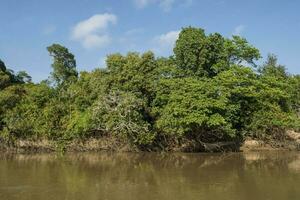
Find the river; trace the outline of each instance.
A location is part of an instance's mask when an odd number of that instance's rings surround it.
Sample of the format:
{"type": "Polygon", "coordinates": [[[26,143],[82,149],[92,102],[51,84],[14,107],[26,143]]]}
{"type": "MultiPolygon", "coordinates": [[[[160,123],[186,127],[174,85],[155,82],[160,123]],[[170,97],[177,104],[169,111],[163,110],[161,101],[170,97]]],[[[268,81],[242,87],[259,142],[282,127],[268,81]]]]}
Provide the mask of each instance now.
{"type": "Polygon", "coordinates": [[[6,200],[178,200],[255,200],[300,200],[300,154],[296,152],[273,152],[257,153],[246,153],[208,154],[197,154],[119,153],[82,153],[61,155],[53,154],[0,154],[0,200],[6,200]]]}

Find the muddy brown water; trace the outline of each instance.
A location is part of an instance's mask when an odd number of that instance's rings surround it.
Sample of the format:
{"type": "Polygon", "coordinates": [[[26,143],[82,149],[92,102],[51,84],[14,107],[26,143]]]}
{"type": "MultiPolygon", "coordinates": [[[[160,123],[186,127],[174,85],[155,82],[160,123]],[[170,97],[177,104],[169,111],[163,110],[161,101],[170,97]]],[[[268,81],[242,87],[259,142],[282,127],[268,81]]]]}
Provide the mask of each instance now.
{"type": "Polygon", "coordinates": [[[300,200],[300,153],[294,152],[274,152],[256,153],[247,153],[211,154],[168,154],[146,153],[118,153],[68,154],[63,156],[52,154],[0,154],[0,200],[6,200],[178,200],[194,200],[269,200],[300,200]]]}

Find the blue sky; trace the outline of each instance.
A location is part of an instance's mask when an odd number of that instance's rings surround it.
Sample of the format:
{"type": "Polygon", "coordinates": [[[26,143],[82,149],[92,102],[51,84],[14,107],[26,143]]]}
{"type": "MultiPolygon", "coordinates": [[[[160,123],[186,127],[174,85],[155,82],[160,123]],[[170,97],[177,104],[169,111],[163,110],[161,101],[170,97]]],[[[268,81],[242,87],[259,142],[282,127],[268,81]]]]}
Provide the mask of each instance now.
{"type": "Polygon", "coordinates": [[[97,67],[104,67],[105,55],[116,52],[125,53],[129,51],[141,51],[152,50],[159,56],[166,56],[171,54],[174,42],[181,28],[189,25],[204,28],[207,33],[218,32],[228,37],[235,33],[247,38],[249,42],[261,50],[264,59],[269,52],[278,55],[280,63],[286,65],[290,73],[300,74],[300,63],[297,58],[300,54],[300,0],[253,0],[249,1],[243,0],[0,0],[0,57],[13,71],[25,70],[32,76],[34,81],[39,81],[47,78],[51,70],[51,60],[45,48],[53,43],[59,43],[69,48],[76,57],[78,69],[89,71],[97,67]]]}

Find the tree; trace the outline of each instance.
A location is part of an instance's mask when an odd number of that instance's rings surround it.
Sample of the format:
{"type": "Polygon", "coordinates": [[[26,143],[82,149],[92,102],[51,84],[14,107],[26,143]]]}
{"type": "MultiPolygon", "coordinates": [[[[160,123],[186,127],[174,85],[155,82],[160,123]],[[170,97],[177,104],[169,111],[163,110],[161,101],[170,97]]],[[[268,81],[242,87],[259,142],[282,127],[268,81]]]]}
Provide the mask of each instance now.
{"type": "Polygon", "coordinates": [[[227,39],[225,43],[225,47],[228,61],[231,64],[239,65],[250,64],[251,66],[256,67],[255,61],[261,58],[261,56],[259,50],[253,46],[249,44],[247,40],[246,39],[239,36],[233,36],[232,39],[227,39]]]}
{"type": "Polygon", "coordinates": [[[166,79],[161,81],[156,98],[154,102],[154,111],[157,115],[156,127],[165,134],[180,138],[183,137],[188,137],[197,138],[203,141],[210,142],[226,138],[235,136],[235,130],[232,129],[228,115],[226,115],[230,107],[228,99],[229,91],[217,82],[210,79],[200,79],[189,77],[191,78],[184,78],[166,79]]]}
{"type": "Polygon", "coordinates": [[[7,68],[4,62],[0,59],[0,89],[3,89],[8,86],[12,83],[12,74],[9,73],[9,71],[7,71],[7,68]]]}
{"type": "Polygon", "coordinates": [[[130,52],[125,55],[117,54],[109,55],[106,60],[107,68],[77,74],[75,57],[67,48],[55,43],[47,48],[53,59],[51,76],[56,88],[48,80],[33,84],[29,75],[23,71],[15,73],[11,70],[0,60],[0,139],[12,140],[17,138],[34,139],[44,138],[62,143],[74,139],[84,139],[95,136],[100,137],[106,135],[142,148],[163,148],[176,142],[187,141],[190,145],[220,142],[244,139],[245,137],[276,138],[278,133],[282,134],[289,129],[300,130],[300,76],[287,73],[285,67],[278,64],[276,56],[269,55],[267,61],[256,70],[256,60],[260,58],[259,50],[249,44],[247,40],[238,36],[227,38],[217,33],[205,34],[204,29],[189,27],[182,29],[174,49],[174,56],[157,58],[151,51],[143,53],[130,52]]]}
{"type": "Polygon", "coordinates": [[[4,72],[2,71],[0,71],[0,90],[3,89],[9,85],[10,85],[11,81],[10,80],[10,76],[4,72]]]}
{"type": "Polygon", "coordinates": [[[92,121],[94,129],[99,131],[106,132],[113,134],[117,136],[125,138],[131,143],[137,145],[144,145],[151,144],[155,137],[155,134],[149,130],[150,125],[145,119],[143,115],[143,107],[145,106],[145,102],[141,99],[137,97],[133,94],[129,92],[120,92],[116,91],[108,94],[96,101],[92,108],[92,121]]]}
{"type": "Polygon", "coordinates": [[[4,62],[0,59],[0,71],[5,72],[6,71],[6,67],[4,62]]]}
{"type": "Polygon", "coordinates": [[[76,63],[75,58],[73,54],[69,52],[69,50],[65,47],[58,44],[54,44],[48,47],[47,48],[47,49],[49,53],[53,58],[53,65],[52,63],[53,72],[51,73],[52,77],[58,86],[62,84],[67,82],[71,82],[75,80],[77,80],[78,74],[76,70],[76,63]]]}
{"type": "Polygon", "coordinates": [[[25,71],[21,71],[17,73],[17,75],[11,70],[7,68],[4,62],[0,59],[0,89],[4,89],[4,88],[14,84],[21,84],[27,82],[31,82],[31,78],[25,71]]]}
{"type": "Polygon", "coordinates": [[[32,77],[25,71],[19,71],[16,75],[16,79],[20,82],[27,83],[31,83],[32,79],[32,77]]]}
{"type": "Polygon", "coordinates": [[[265,63],[260,67],[258,71],[259,71],[262,76],[272,76],[276,77],[280,79],[286,79],[288,78],[288,74],[287,74],[285,66],[278,64],[278,60],[276,55],[272,54],[269,54],[265,63]]]}
{"type": "Polygon", "coordinates": [[[248,44],[247,40],[238,36],[235,36],[231,39],[226,39],[217,33],[206,36],[203,29],[189,27],[187,28],[183,28],[179,35],[174,50],[175,58],[177,66],[184,71],[185,75],[189,76],[208,77],[212,77],[225,70],[229,69],[231,65],[239,65],[244,62],[252,65],[256,65],[254,61],[260,58],[259,50],[248,44]]]}
{"type": "Polygon", "coordinates": [[[186,70],[187,73],[196,73],[196,75],[203,75],[204,73],[203,69],[201,69],[201,65],[203,61],[204,58],[202,56],[204,50],[204,46],[206,38],[205,34],[203,29],[197,28],[187,27],[189,28],[183,28],[179,35],[179,37],[176,42],[176,44],[174,48],[174,53],[176,61],[176,63],[178,67],[184,69],[182,70],[186,70]]]}
{"type": "Polygon", "coordinates": [[[9,120],[9,113],[16,107],[26,94],[24,89],[22,85],[12,85],[7,87],[2,90],[0,90],[0,136],[2,131],[5,129],[7,129],[7,120],[9,120]]]}
{"type": "Polygon", "coordinates": [[[154,97],[155,86],[158,80],[159,75],[158,68],[158,64],[153,52],[149,51],[141,55],[137,53],[130,52],[125,57],[119,54],[109,55],[107,59],[108,73],[109,71],[108,80],[108,84],[110,89],[115,90],[120,90],[133,93],[140,97],[145,99],[148,105],[150,104],[154,97]]]}
{"type": "Polygon", "coordinates": [[[300,118],[300,75],[296,75],[289,79],[289,86],[290,84],[292,89],[291,94],[292,94],[291,97],[292,110],[296,113],[299,118],[300,118]]]}

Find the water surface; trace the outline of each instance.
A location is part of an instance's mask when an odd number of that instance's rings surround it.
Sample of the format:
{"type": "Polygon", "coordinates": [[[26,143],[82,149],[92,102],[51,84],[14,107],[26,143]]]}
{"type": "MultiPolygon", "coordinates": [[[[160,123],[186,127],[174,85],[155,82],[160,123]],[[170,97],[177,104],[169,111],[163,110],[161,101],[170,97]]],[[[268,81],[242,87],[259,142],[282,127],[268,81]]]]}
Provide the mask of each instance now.
{"type": "Polygon", "coordinates": [[[300,154],[295,152],[270,152],[268,153],[244,153],[216,154],[167,154],[145,153],[112,153],[72,154],[62,156],[53,154],[22,155],[0,154],[0,199],[7,200],[157,200],[175,200],[179,199],[192,200],[266,200],[300,200],[300,154]]]}

